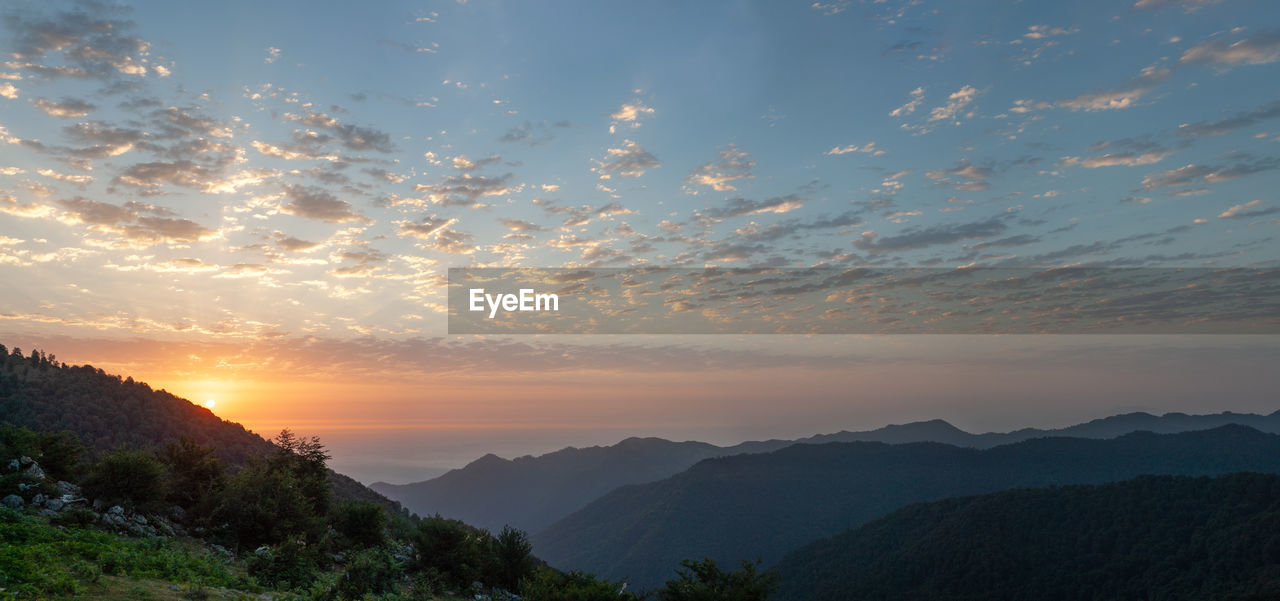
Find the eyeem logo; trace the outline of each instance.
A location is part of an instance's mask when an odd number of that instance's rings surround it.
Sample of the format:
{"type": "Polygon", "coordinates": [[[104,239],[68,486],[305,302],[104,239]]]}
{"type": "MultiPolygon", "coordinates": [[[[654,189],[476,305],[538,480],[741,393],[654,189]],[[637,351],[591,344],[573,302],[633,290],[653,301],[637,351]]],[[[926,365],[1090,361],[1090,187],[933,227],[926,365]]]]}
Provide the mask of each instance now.
{"type": "Polygon", "coordinates": [[[487,294],[483,288],[470,288],[469,293],[469,310],[473,312],[484,312],[488,306],[488,318],[493,319],[500,307],[504,312],[528,312],[532,311],[543,312],[559,312],[559,302],[558,295],[553,293],[537,293],[533,289],[525,288],[519,289],[518,294],[487,294]]]}

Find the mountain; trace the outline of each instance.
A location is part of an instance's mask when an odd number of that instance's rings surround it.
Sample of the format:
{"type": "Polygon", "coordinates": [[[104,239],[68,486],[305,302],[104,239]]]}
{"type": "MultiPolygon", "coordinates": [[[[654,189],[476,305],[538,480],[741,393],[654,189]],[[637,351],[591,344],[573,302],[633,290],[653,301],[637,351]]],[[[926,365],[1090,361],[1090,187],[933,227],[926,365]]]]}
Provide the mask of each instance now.
{"type": "Polygon", "coordinates": [[[722,454],[722,448],[702,442],[673,442],[656,438],[630,438],[610,447],[569,448],[537,457],[525,457],[509,460],[490,454],[432,480],[407,485],[371,484],[372,489],[401,502],[411,510],[423,515],[438,514],[495,531],[509,525],[527,531],[537,531],[619,486],[662,479],[687,468],[700,460],[722,454]]]}
{"type": "Polygon", "coordinates": [[[1265,432],[1280,433],[1280,411],[1267,416],[1232,413],[1205,415],[1131,413],[1104,418],[1058,430],[1024,429],[1007,433],[970,434],[942,420],[923,421],[865,431],[844,431],[796,440],[753,441],[725,447],[698,442],[674,442],[656,438],[630,438],[612,446],[565,449],[535,457],[527,456],[508,461],[491,454],[431,480],[401,485],[375,482],[369,488],[398,501],[419,515],[439,514],[497,531],[507,524],[535,533],[620,486],[650,482],[672,476],[707,458],[776,451],[792,444],[865,441],[891,443],[938,442],[964,447],[987,448],[1045,436],[1067,436],[1085,438],[1111,438],[1140,430],[1169,433],[1207,429],[1229,424],[1247,425],[1265,432]]]}
{"type": "MultiPolygon", "coordinates": [[[[38,431],[69,431],[91,449],[108,450],[117,447],[156,447],[185,436],[204,446],[213,447],[220,459],[232,465],[241,465],[252,457],[272,453],[275,448],[271,443],[237,423],[222,420],[207,409],[162,390],[154,390],[147,384],[110,374],[88,365],[71,366],[36,351],[25,357],[16,347],[11,352],[0,344],[0,421],[38,431]]],[[[347,476],[330,471],[330,480],[337,498],[369,501],[399,512],[400,505],[347,476]]]]}
{"type": "Polygon", "coordinates": [[[988,600],[1023,599],[1074,601],[1101,599],[1219,600],[1223,599],[1280,599],[1280,477],[1267,474],[1235,474],[1211,478],[1148,476],[1111,484],[1011,491],[907,506],[847,533],[812,543],[788,554],[776,565],[781,587],[774,598],[780,601],[819,599],[834,601],[988,600]]]}
{"type": "Polygon", "coordinates": [[[1173,434],[1133,433],[1114,439],[1040,438],[983,450],[936,443],[889,444],[864,442],[793,445],[771,453],[706,459],[678,475],[656,482],[619,488],[531,537],[537,554],[557,568],[585,570],[612,579],[628,578],[641,589],[656,586],[682,559],[708,557],[731,566],[744,559],[771,562],[802,544],[855,527],[910,503],[1024,487],[1100,483],[1126,479],[1145,474],[1212,475],[1239,471],[1280,472],[1280,436],[1233,424],[1210,430],[1173,434]]]}

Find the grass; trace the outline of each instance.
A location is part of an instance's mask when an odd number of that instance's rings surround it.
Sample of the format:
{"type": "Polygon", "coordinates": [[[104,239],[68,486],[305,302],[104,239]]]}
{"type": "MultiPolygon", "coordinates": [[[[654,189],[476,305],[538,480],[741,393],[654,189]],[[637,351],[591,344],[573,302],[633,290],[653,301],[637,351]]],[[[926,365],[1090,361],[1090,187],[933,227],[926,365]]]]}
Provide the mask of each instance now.
{"type": "Polygon", "coordinates": [[[189,593],[207,588],[256,588],[252,580],[225,560],[192,543],[160,538],[128,538],[86,528],[54,526],[39,518],[6,509],[0,509],[0,600],[16,599],[91,598],[171,599],[171,584],[179,584],[180,593],[189,593]],[[154,590],[146,582],[163,582],[163,591],[154,590]],[[118,588],[138,587],[136,592],[122,595],[118,588]],[[125,586],[123,579],[138,582],[125,586]]]}

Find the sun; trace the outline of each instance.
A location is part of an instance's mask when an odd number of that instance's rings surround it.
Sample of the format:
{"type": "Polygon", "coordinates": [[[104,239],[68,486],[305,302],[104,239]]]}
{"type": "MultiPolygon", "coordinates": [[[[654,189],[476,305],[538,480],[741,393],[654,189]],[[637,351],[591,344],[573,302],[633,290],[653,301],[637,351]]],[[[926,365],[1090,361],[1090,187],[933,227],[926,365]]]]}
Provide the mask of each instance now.
{"type": "Polygon", "coordinates": [[[213,409],[214,408],[216,404],[215,400],[211,399],[206,399],[203,404],[205,408],[209,409],[213,409]]]}

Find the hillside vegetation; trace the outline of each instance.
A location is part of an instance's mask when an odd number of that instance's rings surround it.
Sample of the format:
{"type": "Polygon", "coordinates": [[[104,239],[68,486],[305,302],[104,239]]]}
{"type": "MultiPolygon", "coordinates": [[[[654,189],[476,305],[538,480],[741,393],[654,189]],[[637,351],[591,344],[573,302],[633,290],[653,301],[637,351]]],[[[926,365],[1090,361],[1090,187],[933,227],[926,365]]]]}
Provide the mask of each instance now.
{"type": "Polygon", "coordinates": [[[1083,601],[1101,599],[1144,599],[1170,601],[1280,600],[1280,477],[1268,474],[1236,474],[1211,478],[1148,476],[1114,484],[1011,491],[914,505],[900,509],[850,532],[807,545],[777,563],[781,587],[775,599],[786,601],[821,599],[829,601],[1004,600],[1083,601]]]}
{"type": "Polygon", "coordinates": [[[629,578],[635,587],[655,587],[685,557],[708,557],[725,565],[758,558],[768,564],[805,543],[850,529],[910,503],[1017,488],[1118,481],[1145,474],[1215,475],[1239,471],[1280,472],[1280,437],[1241,426],[1226,426],[1211,430],[1174,434],[1133,433],[1116,439],[1043,438],[983,450],[932,443],[892,445],[877,443],[833,443],[821,445],[795,445],[767,454],[742,455],[706,460],[682,473],[659,482],[619,488],[532,537],[539,556],[558,568],[587,570],[612,579],[629,578]]]}

